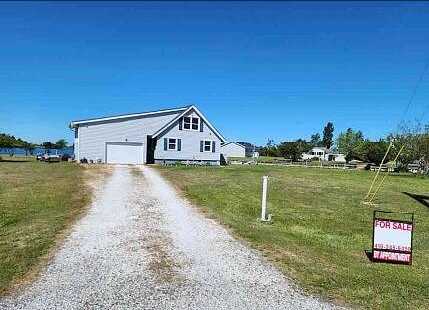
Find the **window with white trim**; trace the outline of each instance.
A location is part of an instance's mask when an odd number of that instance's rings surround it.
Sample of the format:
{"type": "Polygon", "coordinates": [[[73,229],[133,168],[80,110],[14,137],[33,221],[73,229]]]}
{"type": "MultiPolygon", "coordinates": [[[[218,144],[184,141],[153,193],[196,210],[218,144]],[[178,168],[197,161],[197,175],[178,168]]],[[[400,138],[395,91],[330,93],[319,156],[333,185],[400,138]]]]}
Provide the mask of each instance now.
{"type": "Polygon", "coordinates": [[[203,148],[204,152],[212,152],[212,143],[213,145],[212,141],[205,140],[204,143],[203,148]]]}
{"type": "Polygon", "coordinates": [[[168,141],[168,150],[177,150],[177,139],[173,138],[169,138],[168,141]]]}
{"type": "Polygon", "coordinates": [[[199,131],[200,127],[200,118],[196,117],[186,116],[184,117],[183,118],[183,128],[186,130],[192,130],[199,131]]]}

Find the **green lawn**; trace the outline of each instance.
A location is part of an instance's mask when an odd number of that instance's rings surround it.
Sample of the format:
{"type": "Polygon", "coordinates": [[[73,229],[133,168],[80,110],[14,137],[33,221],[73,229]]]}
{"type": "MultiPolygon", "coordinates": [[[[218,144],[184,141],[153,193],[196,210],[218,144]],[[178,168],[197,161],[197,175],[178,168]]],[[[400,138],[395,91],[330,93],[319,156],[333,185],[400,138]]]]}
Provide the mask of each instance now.
{"type": "Polygon", "coordinates": [[[429,304],[429,208],[402,193],[407,192],[429,196],[429,178],[399,175],[389,177],[380,193],[378,209],[415,213],[416,224],[414,238],[413,266],[370,263],[363,251],[371,248],[373,207],[360,204],[374,174],[370,172],[271,166],[232,166],[221,168],[176,166],[178,167],[159,167],[159,170],[209,215],[230,228],[233,233],[246,240],[261,251],[309,292],[318,294],[336,302],[376,309],[426,309],[429,304]],[[260,208],[261,179],[262,175],[270,175],[269,208],[274,217],[274,224],[259,223],[260,208]]]}
{"type": "Polygon", "coordinates": [[[228,159],[231,161],[236,161],[249,162],[253,162],[255,161],[259,163],[282,163],[287,162],[289,161],[282,157],[274,157],[264,156],[260,156],[256,158],[248,157],[232,157],[228,159]]]}
{"type": "Polygon", "coordinates": [[[77,165],[69,163],[56,163],[52,164],[37,162],[33,159],[21,157],[7,157],[5,162],[0,162],[0,294],[5,292],[13,283],[19,280],[36,266],[58,239],[58,236],[84,208],[89,200],[89,193],[85,186],[83,168],[77,165]]]}
{"type": "MultiPolygon", "coordinates": [[[[247,163],[251,162],[252,163],[256,162],[260,164],[298,164],[310,166],[320,166],[321,164],[319,160],[315,160],[306,162],[293,162],[289,159],[282,157],[258,156],[260,157],[255,158],[249,157],[231,157],[227,159],[230,161],[238,161],[243,163],[247,163]]],[[[323,165],[325,166],[329,165],[338,164],[338,162],[335,162],[323,161],[323,165]]]]}

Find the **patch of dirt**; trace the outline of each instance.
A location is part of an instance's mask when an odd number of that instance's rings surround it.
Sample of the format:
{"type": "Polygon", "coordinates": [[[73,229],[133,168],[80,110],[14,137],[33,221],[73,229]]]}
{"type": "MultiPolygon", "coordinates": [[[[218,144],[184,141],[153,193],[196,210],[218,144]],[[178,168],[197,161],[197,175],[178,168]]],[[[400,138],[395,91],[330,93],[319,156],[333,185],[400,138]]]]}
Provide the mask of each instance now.
{"type": "Polygon", "coordinates": [[[144,247],[150,254],[149,269],[155,276],[158,281],[164,283],[179,282],[182,280],[177,271],[181,266],[171,255],[170,251],[171,247],[171,239],[166,236],[162,236],[158,235],[158,238],[154,238],[150,237],[143,239],[144,247]]]}
{"type": "Polygon", "coordinates": [[[105,181],[112,173],[114,169],[115,168],[111,165],[103,164],[96,164],[92,165],[84,164],[79,165],[84,168],[85,175],[84,176],[86,186],[90,186],[92,190],[97,189],[100,184],[101,183],[105,181]]]}
{"type": "MultiPolygon", "coordinates": [[[[145,227],[142,227],[142,234],[139,245],[148,253],[148,268],[155,278],[158,283],[165,283],[182,282],[184,279],[179,275],[178,271],[183,265],[173,256],[174,250],[173,242],[167,231],[163,227],[164,218],[158,207],[159,202],[155,199],[148,198],[144,201],[134,201],[134,205],[139,205],[141,209],[138,217],[135,222],[144,223],[145,227]]],[[[137,187],[144,188],[148,188],[141,169],[137,167],[133,167],[131,172],[137,187]]]]}

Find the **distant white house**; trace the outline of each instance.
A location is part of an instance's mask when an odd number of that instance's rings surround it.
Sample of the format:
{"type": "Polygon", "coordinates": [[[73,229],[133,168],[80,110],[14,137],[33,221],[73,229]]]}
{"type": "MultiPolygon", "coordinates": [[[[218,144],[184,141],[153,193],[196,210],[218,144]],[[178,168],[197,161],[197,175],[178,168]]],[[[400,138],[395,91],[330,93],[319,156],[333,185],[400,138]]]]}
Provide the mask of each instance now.
{"type": "Polygon", "coordinates": [[[305,160],[310,160],[314,158],[317,158],[321,160],[329,161],[342,162],[346,162],[345,155],[334,151],[325,147],[314,147],[307,153],[303,153],[302,155],[302,159],[305,160]]]}
{"type": "Polygon", "coordinates": [[[240,141],[239,141],[235,143],[237,143],[244,146],[245,148],[245,156],[248,157],[256,158],[259,157],[259,153],[257,150],[259,149],[253,144],[248,142],[240,141]]]}
{"type": "Polygon", "coordinates": [[[236,142],[226,142],[220,146],[220,151],[223,156],[227,159],[233,157],[245,157],[246,155],[245,150],[245,146],[236,142]]]}

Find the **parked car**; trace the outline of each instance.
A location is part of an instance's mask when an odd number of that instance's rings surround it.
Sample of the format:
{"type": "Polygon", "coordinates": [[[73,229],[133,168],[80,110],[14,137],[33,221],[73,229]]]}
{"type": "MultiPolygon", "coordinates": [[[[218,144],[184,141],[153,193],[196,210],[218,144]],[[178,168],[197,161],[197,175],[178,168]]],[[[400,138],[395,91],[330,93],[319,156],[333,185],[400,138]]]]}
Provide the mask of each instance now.
{"type": "MultiPolygon", "coordinates": [[[[60,162],[62,159],[63,155],[57,153],[55,154],[50,154],[46,153],[44,154],[40,153],[36,155],[36,160],[40,161],[53,162],[60,162]]],[[[68,160],[67,158],[66,160],[68,160]]]]}
{"type": "Polygon", "coordinates": [[[60,162],[61,160],[61,155],[55,154],[44,154],[42,158],[42,161],[51,162],[60,162]]]}

